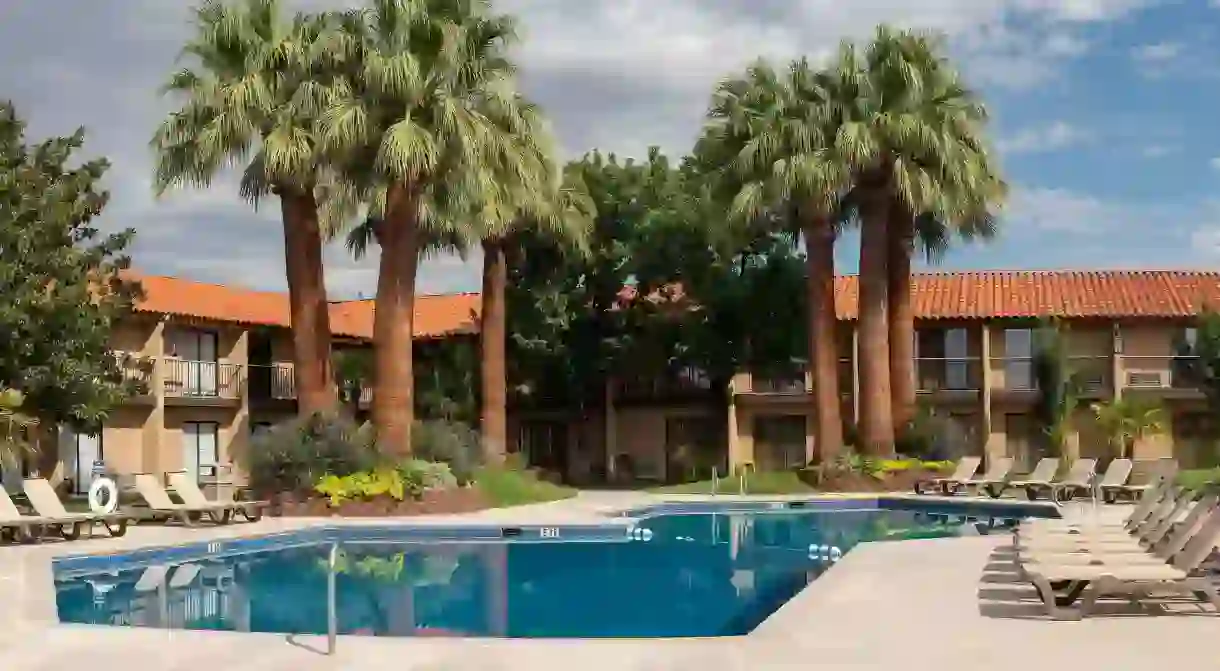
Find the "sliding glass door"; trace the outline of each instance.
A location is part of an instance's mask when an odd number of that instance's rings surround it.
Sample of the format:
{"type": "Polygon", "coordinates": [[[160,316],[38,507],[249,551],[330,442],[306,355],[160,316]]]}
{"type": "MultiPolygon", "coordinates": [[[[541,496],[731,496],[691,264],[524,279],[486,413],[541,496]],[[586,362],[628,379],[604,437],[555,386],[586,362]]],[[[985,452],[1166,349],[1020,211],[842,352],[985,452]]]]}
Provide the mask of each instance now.
{"type": "Polygon", "coordinates": [[[215,467],[218,461],[218,424],[214,422],[185,422],[182,427],[183,469],[191,479],[198,482],[201,475],[215,476],[215,467]]]}

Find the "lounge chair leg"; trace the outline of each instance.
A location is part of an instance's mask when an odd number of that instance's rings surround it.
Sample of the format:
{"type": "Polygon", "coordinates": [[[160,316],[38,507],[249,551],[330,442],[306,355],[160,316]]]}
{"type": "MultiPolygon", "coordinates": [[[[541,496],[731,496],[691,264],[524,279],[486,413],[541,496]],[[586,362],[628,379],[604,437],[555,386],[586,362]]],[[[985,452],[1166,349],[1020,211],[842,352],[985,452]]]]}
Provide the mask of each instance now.
{"type": "Polygon", "coordinates": [[[1040,575],[1029,575],[1028,578],[1035,588],[1048,616],[1055,620],[1081,620],[1081,610],[1068,607],[1071,602],[1064,603],[1046,578],[1040,575]]]}
{"type": "Polygon", "coordinates": [[[68,524],[58,525],[56,532],[66,540],[71,541],[79,539],[82,531],[81,524],[79,523],[68,524]]]}
{"type": "Polygon", "coordinates": [[[103,520],[103,523],[109,535],[116,538],[122,537],[126,534],[128,522],[128,518],[120,518],[116,527],[111,523],[103,520]]]}

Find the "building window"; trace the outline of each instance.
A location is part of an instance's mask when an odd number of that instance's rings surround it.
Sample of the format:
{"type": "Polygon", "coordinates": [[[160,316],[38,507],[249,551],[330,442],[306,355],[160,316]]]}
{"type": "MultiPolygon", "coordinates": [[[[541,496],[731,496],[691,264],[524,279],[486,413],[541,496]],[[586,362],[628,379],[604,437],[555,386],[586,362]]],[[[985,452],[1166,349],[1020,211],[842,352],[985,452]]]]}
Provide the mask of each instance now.
{"type": "Polygon", "coordinates": [[[969,388],[969,363],[968,338],[966,329],[962,328],[945,329],[945,361],[946,388],[950,390],[963,390],[969,388]]]}
{"type": "Polygon", "coordinates": [[[217,476],[217,466],[219,459],[218,441],[219,425],[215,422],[184,422],[182,426],[183,471],[190,477],[197,481],[203,476],[217,476]]]}
{"type": "Polygon", "coordinates": [[[517,445],[517,451],[523,453],[526,462],[529,466],[552,471],[563,474],[566,470],[567,452],[567,428],[565,423],[556,421],[523,421],[519,429],[517,445]]]}
{"type": "Polygon", "coordinates": [[[1033,389],[1033,338],[1031,329],[1005,329],[1005,382],[1007,389],[1033,389]]]}
{"type": "Polygon", "coordinates": [[[804,466],[806,462],[806,445],[807,423],[805,415],[771,415],[756,417],[754,431],[756,464],[759,470],[766,471],[784,470],[804,466]]]}

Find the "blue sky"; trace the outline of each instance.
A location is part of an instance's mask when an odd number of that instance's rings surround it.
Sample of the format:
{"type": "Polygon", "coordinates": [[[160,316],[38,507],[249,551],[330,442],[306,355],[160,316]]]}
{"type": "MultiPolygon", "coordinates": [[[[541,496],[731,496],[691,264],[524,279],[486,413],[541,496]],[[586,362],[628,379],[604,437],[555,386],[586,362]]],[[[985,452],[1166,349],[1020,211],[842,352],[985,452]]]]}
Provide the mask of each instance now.
{"type": "MultiPolygon", "coordinates": [[[[715,82],[761,55],[780,62],[801,55],[822,58],[843,38],[867,38],[878,21],[941,30],[949,37],[952,53],[994,114],[993,136],[1013,189],[1001,237],[987,246],[958,247],[940,269],[1125,268],[1207,268],[1220,264],[1220,131],[1213,120],[1220,105],[1220,9],[1198,0],[503,0],[497,6],[520,17],[523,39],[518,51],[524,90],[548,110],[567,157],[595,147],[637,157],[655,143],[674,156],[690,149],[715,82]]],[[[188,33],[189,2],[160,0],[6,0],[0,10],[0,95],[13,98],[36,136],[88,127],[88,153],[108,156],[114,165],[106,181],[113,196],[101,223],[108,228],[136,227],[135,264],[148,272],[271,289],[283,288],[282,239],[274,206],[255,213],[238,195],[231,175],[222,175],[210,189],[177,192],[157,201],[151,196],[148,139],[171,105],[157,93],[188,33]]],[[[373,293],[377,256],[355,261],[338,245],[327,251],[327,284],[334,298],[373,293]]],[[[429,259],[420,272],[419,289],[426,293],[479,289],[478,257],[429,259]]],[[[855,240],[848,236],[837,257],[844,272],[856,268],[855,240]]],[[[344,0],[284,0],[292,8],[350,7],[344,0]]]]}
{"type": "MultiPolygon", "coordinates": [[[[1158,3],[1114,21],[1086,24],[1072,33],[1082,51],[1077,58],[1065,59],[1036,86],[1022,87],[992,81],[980,87],[995,117],[995,140],[1014,191],[1000,239],[988,245],[960,248],[946,258],[944,268],[1071,268],[1104,267],[1155,268],[1215,265],[1220,259],[1220,207],[1214,199],[1220,178],[1220,135],[1215,119],[1220,81],[1220,10],[1202,0],[1192,1],[1158,3]]],[[[844,269],[855,268],[850,248],[841,253],[844,269]]]]}

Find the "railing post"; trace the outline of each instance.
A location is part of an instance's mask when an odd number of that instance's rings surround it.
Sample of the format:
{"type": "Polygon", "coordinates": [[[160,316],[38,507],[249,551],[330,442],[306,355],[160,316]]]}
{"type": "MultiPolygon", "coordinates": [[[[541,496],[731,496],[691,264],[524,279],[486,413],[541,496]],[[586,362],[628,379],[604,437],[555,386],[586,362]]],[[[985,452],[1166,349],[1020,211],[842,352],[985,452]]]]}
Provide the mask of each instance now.
{"type": "Polygon", "coordinates": [[[336,577],[337,557],[339,545],[337,541],[331,544],[328,560],[327,605],[327,655],[332,657],[335,653],[337,642],[337,630],[336,577]]]}

